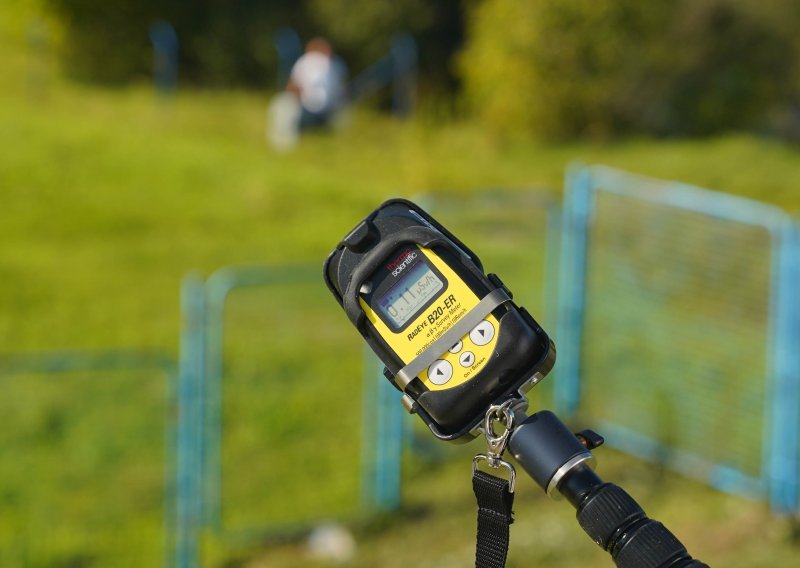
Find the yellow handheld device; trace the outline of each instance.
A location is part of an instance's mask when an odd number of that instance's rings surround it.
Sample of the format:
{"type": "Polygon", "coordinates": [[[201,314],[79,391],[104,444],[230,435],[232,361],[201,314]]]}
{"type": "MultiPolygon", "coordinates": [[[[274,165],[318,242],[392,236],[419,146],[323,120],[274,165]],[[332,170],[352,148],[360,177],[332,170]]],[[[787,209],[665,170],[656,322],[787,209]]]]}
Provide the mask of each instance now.
{"type": "Polygon", "coordinates": [[[401,401],[408,410],[419,415],[438,438],[454,441],[465,441],[475,434],[489,406],[520,396],[548,373],[555,361],[555,348],[547,335],[526,310],[514,304],[511,293],[495,274],[485,274],[477,256],[452,234],[418,206],[406,200],[396,199],[386,202],[355,227],[329,255],[324,268],[326,283],[352,322],[386,366],[385,375],[403,394],[401,401]]]}

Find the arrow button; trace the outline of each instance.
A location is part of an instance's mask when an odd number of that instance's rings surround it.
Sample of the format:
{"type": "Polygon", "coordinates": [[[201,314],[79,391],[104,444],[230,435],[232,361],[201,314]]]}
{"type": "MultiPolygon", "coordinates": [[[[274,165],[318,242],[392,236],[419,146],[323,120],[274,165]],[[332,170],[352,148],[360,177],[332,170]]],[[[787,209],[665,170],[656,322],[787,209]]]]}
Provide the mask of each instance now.
{"type": "Polygon", "coordinates": [[[475,361],[475,357],[473,353],[469,351],[465,351],[465,352],[461,354],[459,358],[459,362],[462,367],[470,367],[475,361]]]}
{"type": "Polygon", "coordinates": [[[486,345],[491,342],[495,334],[495,330],[491,322],[487,320],[483,320],[476,326],[472,330],[469,334],[470,339],[475,345],[482,346],[486,345]]]}
{"type": "Polygon", "coordinates": [[[448,361],[440,359],[436,361],[429,367],[427,372],[429,381],[436,385],[444,385],[453,377],[453,367],[448,361]]]}

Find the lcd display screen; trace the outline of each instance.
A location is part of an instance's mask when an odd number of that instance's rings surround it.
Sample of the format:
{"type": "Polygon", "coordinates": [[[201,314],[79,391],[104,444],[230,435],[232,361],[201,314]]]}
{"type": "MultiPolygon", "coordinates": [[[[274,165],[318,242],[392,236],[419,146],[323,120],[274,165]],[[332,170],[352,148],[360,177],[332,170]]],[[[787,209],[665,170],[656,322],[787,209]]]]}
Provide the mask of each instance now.
{"type": "Polygon", "coordinates": [[[401,328],[427,304],[444,286],[442,280],[423,262],[417,262],[387,293],[378,299],[377,305],[382,314],[391,321],[396,329],[401,328]]]}

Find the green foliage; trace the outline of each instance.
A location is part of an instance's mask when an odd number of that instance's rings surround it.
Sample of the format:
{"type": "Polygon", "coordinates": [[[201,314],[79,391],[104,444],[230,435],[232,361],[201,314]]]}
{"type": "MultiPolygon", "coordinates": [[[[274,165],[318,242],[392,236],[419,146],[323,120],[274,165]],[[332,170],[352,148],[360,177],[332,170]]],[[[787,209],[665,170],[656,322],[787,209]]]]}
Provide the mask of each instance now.
{"type": "Polygon", "coordinates": [[[462,45],[464,25],[462,0],[357,0],[308,0],[307,13],[314,26],[333,41],[335,47],[342,52],[350,66],[356,72],[363,69],[388,52],[391,40],[397,33],[409,33],[416,39],[420,55],[419,65],[423,86],[439,90],[456,88],[456,80],[451,64],[452,56],[462,45]]]}
{"type": "Polygon", "coordinates": [[[364,53],[366,61],[373,60],[385,54],[388,46],[387,40],[394,34],[402,31],[415,32],[423,29],[432,22],[434,9],[433,4],[424,0],[377,1],[373,0],[310,0],[309,15],[340,47],[351,51],[358,50],[364,53]]]}
{"type": "Polygon", "coordinates": [[[800,3],[793,0],[777,0],[765,4],[759,0],[539,0],[532,2],[489,0],[469,4],[463,0],[356,0],[276,0],[268,3],[257,0],[199,0],[188,5],[180,0],[40,0],[56,14],[65,36],[62,58],[71,74],[90,81],[125,82],[152,75],[152,54],[147,28],[159,18],[173,23],[180,39],[181,81],[205,85],[272,85],[278,58],[272,40],[277,27],[293,26],[305,41],[315,35],[327,36],[355,75],[388,52],[393,35],[403,31],[416,37],[420,55],[420,83],[424,92],[452,93],[463,88],[463,100],[490,131],[562,138],[584,135],[599,137],[631,133],[662,135],[704,135],[725,130],[773,127],[800,98],[800,3]]]}
{"type": "Polygon", "coordinates": [[[149,25],[158,20],[166,20],[174,26],[179,36],[182,78],[194,82],[213,85],[246,84],[262,84],[273,79],[276,56],[272,43],[274,30],[282,25],[305,25],[308,21],[302,14],[302,4],[288,0],[265,2],[254,0],[238,0],[232,3],[221,0],[202,0],[188,4],[179,0],[121,0],[111,3],[94,0],[45,0],[60,20],[65,30],[65,48],[62,58],[68,71],[80,79],[98,82],[126,82],[139,77],[151,75],[152,48],[149,39],[149,25]]]}
{"type": "Polygon", "coordinates": [[[545,136],[568,137],[585,134],[604,136],[634,131],[656,134],[706,134],[726,129],[748,127],[762,124],[769,110],[789,103],[798,92],[795,78],[800,70],[800,50],[797,44],[797,23],[788,26],[782,18],[763,16],[734,0],[668,1],[639,2],[635,0],[543,0],[533,3],[520,3],[509,0],[489,0],[479,4],[470,16],[468,46],[459,60],[466,87],[466,99],[488,127],[503,132],[530,132],[545,136]]]}
{"type": "Polygon", "coordinates": [[[257,0],[201,0],[188,4],[179,0],[119,0],[112,3],[95,0],[43,0],[61,20],[66,32],[63,60],[71,74],[85,80],[100,82],[125,82],[151,73],[152,50],[148,38],[148,28],[155,20],[167,20],[174,26],[180,38],[181,79],[205,85],[272,85],[278,57],[273,44],[274,32],[278,27],[292,26],[305,41],[316,35],[326,35],[354,72],[358,72],[388,53],[392,37],[399,32],[411,33],[418,37],[426,54],[422,67],[431,82],[446,85],[451,76],[446,64],[462,39],[461,0],[447,0],[431,3],[422,0],[372,1],[275,0],[268,2],[257,0]]]}
{"type": "Polygon", "coordinates": [[[726,0],[707,0],[703,2],[688,2],[677,12],[666,45],[659,45],[665,61],[668,53],[672,53],[664,82],[663,106],[667,108],[665,114],[644,126],[657,132],[675,132],[681,134],[705,134],[727,128],[754,127],[764,123],[765,112],[787,103],[799,94],[795,80],[800,69],[800,52],[792,42],[797,40],[784,34],[767,20],[747,12],[736,3],[726,0]]]}
{"type": "Polygon", "coordinates": [[[145,0],[141,2],[121,2],[107,3],[88,0],[46,0],[61,21],[65,31],[65,43],[63,57],[71,74],[82,79],[92,77],[101,81],[113,82],[122,80],[131,74],[142,73],[148,67],[150,50],[148,43],[147,28],[156,10],[156,0],[145,0]]]}

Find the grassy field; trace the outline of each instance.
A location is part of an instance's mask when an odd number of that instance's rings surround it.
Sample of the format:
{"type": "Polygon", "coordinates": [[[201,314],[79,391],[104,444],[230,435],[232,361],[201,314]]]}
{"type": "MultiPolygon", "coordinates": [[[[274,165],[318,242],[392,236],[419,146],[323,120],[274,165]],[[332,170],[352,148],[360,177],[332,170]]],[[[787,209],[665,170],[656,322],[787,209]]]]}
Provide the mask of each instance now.
{"type": "MultiPolygon", "coordinates": [[[[24,18],[15,14],[2,22],[0,45],[8,67],[0,79],[0,351],[5,354],[68,349],[153,349],[177,356],[180,322],[178,294],[181,278],[192,269],[206,275],[226,264],[320,263],[339,238],[385,197],[435,192],[466,202],[486,188],[537,188],[541,199],[559,200],[564,167],[573,160],[600,162],[658,177],[677,179],[771,202],[796,213],[800,208],[800,150],[774,141],[739,134],[699,141],[629,141],[616,143],[547,145],[523,140],[511,143],[488,139],[475,124],[441,124],[428,114],[407,123],[361,110],[341,133],[308,136],[292,154],[275,154],[264,143],[265,92],[181,92],[172,100],[157,100],[146,83],[126,89],[102,89],[72,84],[40,64],[24,45],[24,18]]],[[[0,376],[3,428],[0,448],[0,564],[40,566],[151,565],[163,555],[164,427],[170,410],[162,380],[134,370],[112,376],[0,376]]],[[[357,462],[360,421],[360,342],[319,282],[304,310],[293,314],[288,300],[302,291],[247,292],[232,299],[230,316],[238,328],[227,337],[226,448],[223,454],[227,502],[224,520],[234,530],[255,524],[352,514],[358,497],[357,462]],[[280,341],[268,341],[274,316],[293,325],[280,328],[280,341]],[[304,364],[306,345],[326,346],[312,364],[304,364]],[[298,505],[271,494],[268,489],[278,484],[298,505]],[[327,362],[339,359],[345,366],[337,374],[327,362]]],[[[790,565],[800,553],[789,521],[773,517],[762,504],[731,497],[607,450],[599,450],[600,475],[622,485],[686,542],[691,551],[714,566],[751,567],[790,565]]],[[[352,522],[360,551],[352,566],[462,566],[472,563],[474,514],[469,478],[469,456],[478,443],[448,459],[411,457],[407,464],[404,512],[390,518],[352,522]]],[[[511,564],[575,566],[611,564],[579,530],[568,505],[548,502],[527,479],[521,486],[512,538],[511,564]]],[[[242,548],[208,537],[213,565],[324,566],[297,543],[242,548]]],[[[518,235],[495,235],[495,241],[473,247],[502,266],[515,262],[504,246],[519,246],[518,235]]],[[[541,299],[540,279],[529,294],[541,299]]],[[[541,264],[542,251],[530,253],[541,264]]]]}

